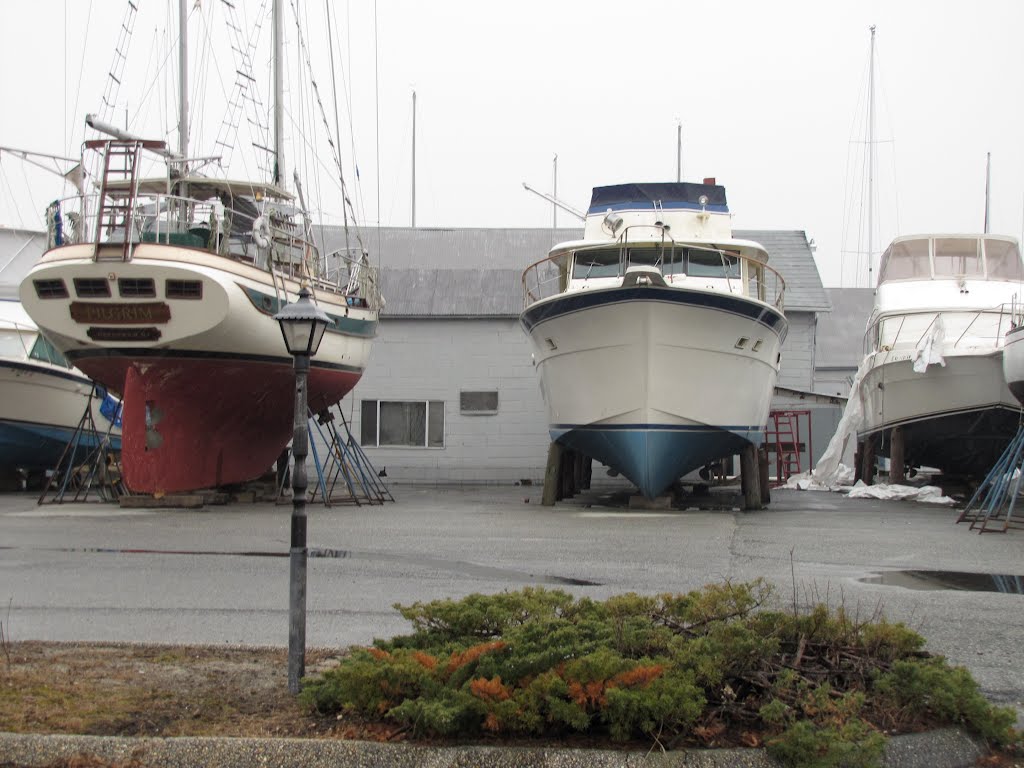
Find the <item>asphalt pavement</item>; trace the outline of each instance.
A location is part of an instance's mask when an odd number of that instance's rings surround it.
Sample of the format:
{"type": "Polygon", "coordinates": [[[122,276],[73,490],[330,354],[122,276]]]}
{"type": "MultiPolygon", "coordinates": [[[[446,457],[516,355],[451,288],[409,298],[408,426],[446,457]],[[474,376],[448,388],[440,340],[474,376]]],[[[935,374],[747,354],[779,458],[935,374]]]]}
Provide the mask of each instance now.
{"type": "MultiPolygon", "coordinates": [[[[1024,594],[993,591],[1021,581],[974,579],[962,590],[898,574],[905,570],[963,572],[1012,576],[1024,573],[1024,530],[979,535],[956,522],[957,510],[911,502],[852,500],[835,493],[774,490],[772,504],[763,511],[743,512],[719,495],[716,509],[701,509],[698,499],[686,510],[633,510],[611,502],[604,489],[552,507],[540,506],[540,487],[443,487],[395,486],[395,502],[372,506],[309,505],[308,645],[339,648],[409,631],[394,605],[543,585],[597,598],[632,591],[646,593],[689,591],[711,582],[765,578],[776,585],[781,603],[827,602],[866,617],[882,612],[889,620],[906,622],[928,639],[927,648],[969,668],[990,699],[1024,709],[1024,594]]],[[[111,503],[37,505],[35,495],[1,494],[0,501],[0,619],[10,640],[92,641],[266,645],[287,645],[289,504],[234,504],[194,510],[123,510],[111,503]]]]}

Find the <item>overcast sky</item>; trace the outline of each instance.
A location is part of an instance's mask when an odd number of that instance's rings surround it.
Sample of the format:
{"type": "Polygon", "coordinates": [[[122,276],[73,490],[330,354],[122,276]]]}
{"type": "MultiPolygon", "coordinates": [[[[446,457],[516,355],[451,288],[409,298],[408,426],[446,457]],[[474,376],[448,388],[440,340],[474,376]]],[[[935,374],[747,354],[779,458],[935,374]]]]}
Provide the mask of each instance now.
{"type": "MultiPolygon", "coordinates": [[[[674,181],[677,167],[677,125],[682,125],[682,174],[685,181],[714,176],[726,189],[736,228],[800,229],[816,241],[819,269],[826,286],[866,285],[867,214],[865,168],[869,27],[876,24],[876,170],[873,244],[876,256],[896,234],[983,229],[986,153],[992,153],[990,230],[1019,237],[1024,227],[1024,135],[1020,123],[1024,93],[1024,4],[1020,0],[932,1],[608,2],[601,0],[525,0],[502,4],[477,0],[337,0],[331,7],[343,23],[334,53],[342,118],[344,163],[362,225],[407,226],[412,218],[412,91],[416,90],[416,225],[427,227],[543,227],[552,225],[552,205],[522,189],[522,182],[551,193],[556,153],[558,197],[579,210],[588,207],[591,187],[633,181],[674,181]]],[[[0,145],[77,156],[84,132],[84,113],[99,111],[127,0],[4,0],[0,45],[0,145]]],[[[141,0],[114,119],[173,142],[173,85],[150,86],[156,72],[176,69],[167,51],[176,33],[176,14],[156,0],[141,0]]],[[[222,41],[198,49],[208,75],[194,75],[192,155],[211,154],[235,68],[221,30],[224,14],[220,0],[204,0],[190,13],[190,38],[198,41],[209,26],[222,41]]],[[[5,155],[0,163],[0,225],[41,228],[44,204],[63,193],[60,183],[5,155]]],[[[295,0],[311,22],[305,34],[323,104],[334,121],[322,1],[295,0]]],[[[325,209],[340,211],[336,185],[322,178],[306,190],[325,209]]],[[[317,123],[316,110],[291,109],[289,125],[317,123]]],[[[244,0],[239,4],[252,23],[262,3],[244,0]]],[[[265,54],[259,55],[253,76],[266,84],[265,54]]],[[[324,148],[320,166],[293,164],[326,174],[329,152],[324,148]]],[[[295,41],[293,4],[285,8],[291,43],[295,41]]],[[[570,214],[558,212],[560,227],[575,223],[570,214]]],[[[303,90],[291,75],[290,95],[303,90]]],[[[293,72],[301,57],[290,47],[293,72]]]]}

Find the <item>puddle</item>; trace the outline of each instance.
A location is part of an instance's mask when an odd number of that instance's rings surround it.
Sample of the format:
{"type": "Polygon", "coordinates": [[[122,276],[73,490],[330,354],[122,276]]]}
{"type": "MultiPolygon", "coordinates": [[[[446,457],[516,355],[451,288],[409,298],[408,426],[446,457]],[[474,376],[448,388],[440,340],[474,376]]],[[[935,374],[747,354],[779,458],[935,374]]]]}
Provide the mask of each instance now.
{"type": "Polygon", "coordinates": [[[919,590],[952,590],[982,592],[1000,592],[1010,594],[1024,594],[1024,576],[1020,575],[993,574],[952,571],[901,570],[884,572],[860,579],[861,582],[919,590]]]}
{"type": "MultiPolygon", "coordinates": [[[[407,556],[381,553],[361,552],[339,549],[310,547],[307,551],[308,558],[353,559],[391,562],[453,572],[484,579],[496,579],[568,586],[600,586],[600,583],[583,579],[547,574],[538,574],[482,565],[464,561],[452,561],[422,556],[407,556]]],[[[89,553],[112,554],[207,556],[264,558],[289,558],[288,550],[276,551],[182,550],[167,550],[157,549],[80,547],[76,548],[60,548],[45,550],[70,553],[89,553]]]]}

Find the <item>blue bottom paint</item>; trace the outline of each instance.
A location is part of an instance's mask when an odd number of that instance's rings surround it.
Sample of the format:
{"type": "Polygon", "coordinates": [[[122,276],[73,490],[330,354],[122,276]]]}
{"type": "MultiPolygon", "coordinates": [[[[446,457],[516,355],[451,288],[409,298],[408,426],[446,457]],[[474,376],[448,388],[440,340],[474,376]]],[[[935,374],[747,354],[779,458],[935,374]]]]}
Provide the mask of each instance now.
{"type": "MultiPolygon", "coordinates": [[[[74,434],[75,429],[49,425],[2,421],[0,425],[0,467],[14,467],[30,470],[41,470],[54,469],[74,434]]],[[[76,460],[84,460],[86,452],[96,447],[101,437],[92,432],[80,436],[76,460]]],[[[111,435],[110,440],[112,449],[118,452],[121,448],[121,440],[119,436],[111,435]]]]}
{"type": "Polygon", "coordinates": [[[595,426],[551,429],[550,433],[553,440],[593,458],[616,470],[635,484],[644,496],[653,498],[662,493],[680,477],[714,460],[735,454],[751,442],[759,445],[763,436],[763,430],[744,428],[736,432],[712,427],[672,428],[654,426],[647,428],[608,428],[595,426]]]}

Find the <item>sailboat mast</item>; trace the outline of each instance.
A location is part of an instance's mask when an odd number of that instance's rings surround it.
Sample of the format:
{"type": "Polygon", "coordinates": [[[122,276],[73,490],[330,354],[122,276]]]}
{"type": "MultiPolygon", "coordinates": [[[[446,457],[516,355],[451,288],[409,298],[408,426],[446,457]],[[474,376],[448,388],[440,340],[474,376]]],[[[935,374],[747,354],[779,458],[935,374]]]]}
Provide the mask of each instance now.
{"type": "Polygon", "coordinates": [[[989,234],[990,191],[991,152],[986,153],[986,172],[985,195],[984,222],[984,233],[989,234]]]}
{"type": "Polygon", "coordinates": [[[416,93],[414,89],[412,93],[412,155],[411,162],[412,166],[411,191],[411,226],[415,229],[416,223],[416,219],[415,215],[416,207],[416,93]]]}
{"type": "MultiPolygon", "coordinates": [[[[184,159],[188,157],[189,126],[188,115],[189,110],[188,97],[188,71],[187,0],[179,0],[179,116],[178,127],[180,156],[184,159]]],[[[181,171],[183,175],[187,173],[187,168],[182,167],[181,171]]]]}
{"type": "Polygon", "coordinates": [[[284,188],[285,171],[284,150],[283,70],[283,3],[279,0],[275,0],[273,7],[273,66],[274,100],[274,170],[273,181],[276,186],[284,188]]]}
{"type": "Polygon", "coordinates": [[[868,188],[867,197],[867,248],[868,270],[868,288],[873,287],[874,283],[873,274],[873,239],[874,197],[873,189],[874,183],[874,166],[875,162],[874,149],[874,79],[875,27],[873,24],[870,28],[871,35],[869,68],[868,118],[867,133],[868,188]]]}

